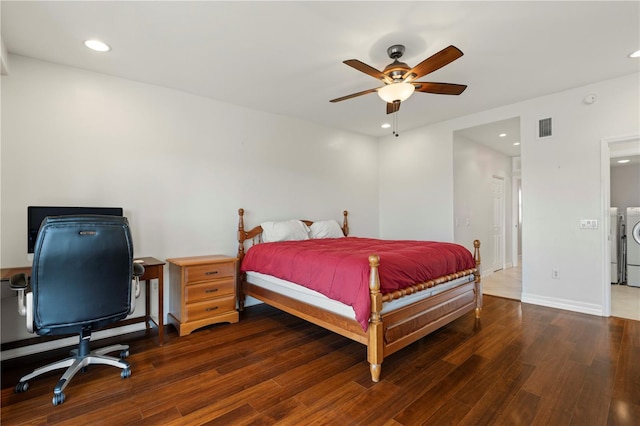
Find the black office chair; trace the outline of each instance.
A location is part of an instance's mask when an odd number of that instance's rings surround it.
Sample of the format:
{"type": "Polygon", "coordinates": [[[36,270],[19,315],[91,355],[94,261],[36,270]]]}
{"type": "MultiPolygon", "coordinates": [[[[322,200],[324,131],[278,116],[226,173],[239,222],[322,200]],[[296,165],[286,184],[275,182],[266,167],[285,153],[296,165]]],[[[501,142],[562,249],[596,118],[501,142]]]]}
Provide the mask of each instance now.
{"type": "Polygon", "coordinates": [[[89,344],[92,331],[103,328],[124,318],[135,310],[135,298],[139,293],[139,278],[144,272],[142,265],[133,262],[133,246],[128,222],[125,217],[91,215],[47,217],[42,223],[36,242],[30,284],[24,274],[17,274],[11,278],[11,287],[18,292],[20,314],[26,316],[27,329],[42,336],[49,335],[79,334],[79,344],[70,357],[37,369],[21,378],[15,389],[17,393],[28,390],[28,380],[53,370],[68,368],[54,388],[53,405],[61,404],[65,401],[64,389],[77,372],[91,364],[105,364],[121,368],[121,378],[128,378],[131,374],[130,364],[124,360],[129,354],[127,345],[115,345],[89,352],[89,344]],[[120,359],[105,354],[120,350],[120,359]]]}

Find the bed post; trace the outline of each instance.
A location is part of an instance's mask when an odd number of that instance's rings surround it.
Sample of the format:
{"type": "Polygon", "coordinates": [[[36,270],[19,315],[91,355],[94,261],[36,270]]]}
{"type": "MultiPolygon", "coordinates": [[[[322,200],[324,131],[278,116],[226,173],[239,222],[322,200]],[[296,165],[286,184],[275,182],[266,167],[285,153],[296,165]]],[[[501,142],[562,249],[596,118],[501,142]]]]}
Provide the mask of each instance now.
{"type": "Polygon", "coordinates": [[[245,238],[243,217],[244,213],[244,209],[240,208],[238,211],[239,218],[238,225],[238,240],[239,244],[238,249],[238,258],[240,262],[244,256],[244,242],[245,238]]]}
{"type": "Polygon", "coordinates": [[[380,285],[378,269],[380,259],[378,255],[369,255],[370,273],[370,283],[369,283],[371,302],[371,313],[368,331],[368,359],[370,366],[371,377],[373,382],[379,382],[381,371],[381,366],[383,359],[383,326],[380,312],[382,309],[382,295],[380,292],[380,285]]]}
{"type": "Polygon", "coordinates": [[[344,235],[347,236],[349,235],[349,228],[347,216],[348,216],[348,212],[349,211],[345,210],[343,212],[343,223],[342,230],[344,235]]]}
{"type": "Polygon", "coordinates": [[[243,311],[245,300],[245,293],[242,287],[244,281],[243,276],[240,270],[240,265],[244,256],[244,245],[245,237],[243,216],[244,214],[244,209],[240,208],[238,211],[239,218],[238,225],[238,242],[239,242],[237,255],[238,261],[238,269],[236,273],[237,278],[236,287],[238,306],[239,311],[243,311]]]}
{"type": "Polygon", "coordinates": [[[476,278],[475,282],[476,296],[477,299],[475,311],[475,316],[478,320],[480,317],[481,311],[483,303],[482,298],[481,272],[480,240],[474,240],[474,258],[477,272],[475,274],[476,278]]]}

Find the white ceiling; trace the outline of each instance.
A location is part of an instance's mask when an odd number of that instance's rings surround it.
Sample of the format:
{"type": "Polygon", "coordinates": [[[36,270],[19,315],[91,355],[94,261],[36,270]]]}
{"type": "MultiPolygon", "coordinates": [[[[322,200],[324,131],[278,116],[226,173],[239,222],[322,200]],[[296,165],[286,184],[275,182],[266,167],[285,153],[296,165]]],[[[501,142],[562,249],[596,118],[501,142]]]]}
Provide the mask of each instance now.
{"type": "Polygon", "coordinates": [[[515,117],[510,119],[494,122],[456,131],[456,135],[460,135],[472,141],[486,145],[495,150],[505,154],[510,157],[520,156],[520,146],[513,143],[520,143],[520,117],[515,117]]]}
{"type": "Polygon", "coordinates": [[[373,136],[387,135],[392,130],[379,128],[388,119],[383,101],[374,93],[334,104],[329,99],[380,86],[375,79],[341,63],[345,59],[358,59],[380,70],[390,62],[385,50],[392,44],[403,44],[407,47],[403,60],[412,66],[449,45],[456,45],[465,56],[419,80],[465,84],[469,87],[460,97],[417,93],[402,104],[398,120],[400,131],[640,71],[640,60],[626,57],[640,47],[640,1],[429,2],[212,2],[108,1],[34,2],[1,1],[1,34],[8,52],[175,89],[250,108],[294,117],[373,136]],[[111,45],[112,51],[105,55],[87,50],[82,43],[87,38],[99,38],[111,45]]]}
{"type": "Polygon", "coordinates": [[[632,166],[636,167],[640,166],[640,139],[635,139],[624,142],[614,143],[610,143],[609,146],[610,163],[611,167],[615,167],[632,166]],[[617,162],[621,160],[629,160],[627,163],[621,164],[617,162]]]}

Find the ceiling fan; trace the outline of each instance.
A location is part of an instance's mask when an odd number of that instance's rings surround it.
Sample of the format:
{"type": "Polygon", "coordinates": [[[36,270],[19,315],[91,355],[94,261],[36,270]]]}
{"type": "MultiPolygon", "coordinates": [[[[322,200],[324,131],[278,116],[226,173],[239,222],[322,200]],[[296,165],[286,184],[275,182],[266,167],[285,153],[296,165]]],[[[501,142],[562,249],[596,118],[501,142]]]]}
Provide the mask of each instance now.
{"type": "Polygon", "coordinates": [[[418,92],[451,95],[459,95],[466,89],[466,85],[448,83],[426,82],[419,82],[415,80],[435,71],[461,57],[463,53],[456,47],[452,45],[431,56],[412,68],[405,63],[398,60],[404,53],[405,49],[404,45],[393,45],[387,49],[387,53],[393,62],[380,71],[356,59],[345,60],[344,63],[362,72],[382,81],[384,85],[380,87],[367,90],[330,100],[333,103],[338,102],[377,91],[379,96],[387,103],[387,114],[395,113],[399,110],[401,102],[409,98],[414,91],[418,92]]]}

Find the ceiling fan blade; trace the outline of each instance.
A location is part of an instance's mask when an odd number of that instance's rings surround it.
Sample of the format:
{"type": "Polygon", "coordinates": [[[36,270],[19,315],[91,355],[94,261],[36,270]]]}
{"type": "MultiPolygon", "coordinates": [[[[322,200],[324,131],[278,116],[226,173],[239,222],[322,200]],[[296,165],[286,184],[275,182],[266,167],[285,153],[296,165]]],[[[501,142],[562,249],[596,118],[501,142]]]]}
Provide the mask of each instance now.
{"type": "Polygon", "coordinates": [[[421,62],[402,76],[403,80],[409,79],[414,80],[435,71],[461,57],[463,54],[456,46],[451,45],[421,62]]]}
{"type": "Polygon", "coordinates": [[[376,92],[379,88],[372,88],[374,89],[370,89],[363,91],[359,92],[348,95],[334,99],[333,99],[329,101],[333,103],[338,102],[356,97],[370,93],[376,92]]]}
{"type": "Polygon", "coordinates": [[[395,101],[392,103],[387,103],[387,114],[391,114],[399,111],[400,107],[401,101],[395,101]]]}
{"type": "Polygon", "coordinates": [[[392,80],[380,71],[358,60],[353,59],[343,61],[343,63],[352,67],[355,69],[373,77],[377,79],[382,80],[388,83],[392,83],[392,80]]]}
{"type": "Polygon", "coordinates": [[[466,85],[447,83],[423,82],[411,82],[415,87],[415,92],[420,92],[437,94],[452,95],[460,95],[467,87],[466,85]]]}

